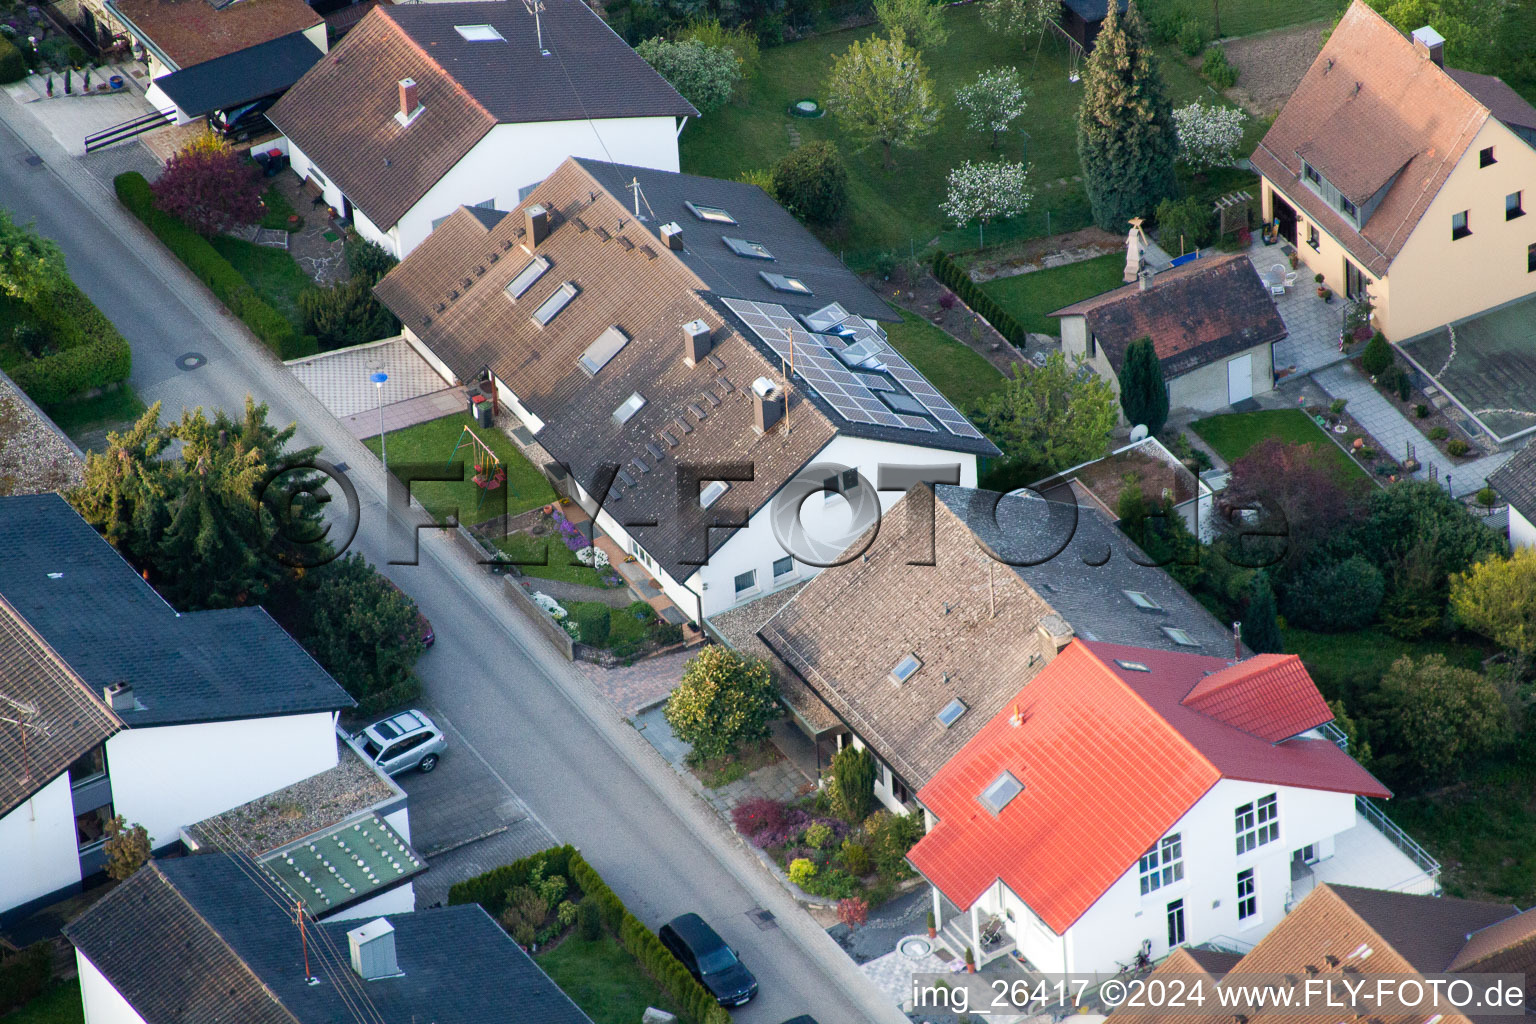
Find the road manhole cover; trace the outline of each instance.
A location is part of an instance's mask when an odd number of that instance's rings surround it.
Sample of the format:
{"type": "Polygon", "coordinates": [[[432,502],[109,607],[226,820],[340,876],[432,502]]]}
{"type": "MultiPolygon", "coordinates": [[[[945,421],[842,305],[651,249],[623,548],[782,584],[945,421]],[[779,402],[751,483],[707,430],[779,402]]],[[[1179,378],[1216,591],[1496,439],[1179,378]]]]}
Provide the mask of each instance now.
{"type": "Polygon", "coordinates": [[[177,358],[175,362],[178,367],[184,371],[188,371],[196,369],[206,364],[207,360],[203,354],[195,352],[189,352],[177,358]]]}
{"type": "Polygon", "coordinates": [[[44,161],[38,154],[30,154],[23,158],[23,162],[27,165],[33,167],[39,167],[43,165],[44,161]]]}
{"type": "Polygon", "coordinates": [[[756,908],[747,912],[747,916],[755,923],[760,930],[772,929],[777,927],[775,916],[772,912],[761,908],[756,908]]]}

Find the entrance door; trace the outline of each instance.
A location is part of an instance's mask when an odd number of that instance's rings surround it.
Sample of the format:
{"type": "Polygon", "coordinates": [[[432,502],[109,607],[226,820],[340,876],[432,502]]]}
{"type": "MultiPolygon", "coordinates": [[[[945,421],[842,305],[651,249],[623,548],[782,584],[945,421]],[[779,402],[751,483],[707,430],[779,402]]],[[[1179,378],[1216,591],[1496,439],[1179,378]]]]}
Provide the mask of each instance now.
{"type": "Polygon", "coordinates": [[[1252,354],[1248,353],[1229,360],[1227,364],[1229,405],[1253,397],[1252,368],[1252,354]]]}
{"type": "Polygon", "coordinates": [[[1294,208],[1277,192],[1272,192],[1272,217],[1278,221],[1279,227],[1279,234],[1293,246],[1297,244],[1297,214],[1294,208]]]}
{"type": "Polygon", "coordinates": [[[1346,258],[1344,262],[1346,291],[1346,297],[1354,302],[1365,298],[1366,294],[1365,278],[1362,272],[1353,262],[1346,258]]]}

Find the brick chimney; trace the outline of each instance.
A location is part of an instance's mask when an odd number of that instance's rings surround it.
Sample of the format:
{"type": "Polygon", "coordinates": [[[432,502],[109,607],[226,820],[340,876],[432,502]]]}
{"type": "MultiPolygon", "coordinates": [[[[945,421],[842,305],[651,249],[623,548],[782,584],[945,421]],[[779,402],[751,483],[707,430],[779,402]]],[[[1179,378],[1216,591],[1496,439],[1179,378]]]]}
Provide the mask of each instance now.
{"type": "Polygon", "coordinates": [[[765,377],[758,377],[751,386],[754,404],[754,428],[757,433],[762,434],[770,430],[783,418],[785,410],[785,396],[773,381],[765,377]]]}
{"type": "Polygon", "coordinates": [[[1444,67],[1444,37],[1430,26],[1425,26],[1415,30],[1412,34],[1413,43],[1416,53],[1423,59],[1429,60],[1439,67],[1444,67]]]}
{"type": "Polygon", "coordinates": [[[545,207],[540,204],[533,204],[525,208],[526,229],[529,246],[537,246],[549,235],[549,221],[548,212],[545,207]]]}
{"type": "Polygon", "coordinates": [[[700,318],[683,324],[684,340],[684,362],[691,367],[704,360],[710,351],[712,339],[710,326],[700,318]]]}
{"type": "Polygon", "coordinates": [[[398,90],[399,108],[394,118],[402,127],[408,125],[419,113],[422,107],[419,101],[417,84],[412,78],[408,77],[398,81],[398,90]]]}

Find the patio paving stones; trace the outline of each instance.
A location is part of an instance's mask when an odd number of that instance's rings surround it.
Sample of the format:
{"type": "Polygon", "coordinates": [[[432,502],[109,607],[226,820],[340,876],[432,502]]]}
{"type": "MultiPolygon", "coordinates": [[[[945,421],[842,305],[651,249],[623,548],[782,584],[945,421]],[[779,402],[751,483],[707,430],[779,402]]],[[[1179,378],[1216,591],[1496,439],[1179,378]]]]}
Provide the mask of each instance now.
{"type": "MultiPolygon", "coordinates": [[[[1287,329],[1287,337],[1274,345],[1274,362],[1276,371],[1294,366],[1293,375],[1305,375],[1343,361],[1348,357],[1338,347],[1346,302],[1326,303],[1317,298],[1304,264],[1297,269],[1298,281],[1281,296],[1273,296],[1276,307],[1287,329]]],[[[1278,246],[1264,246],[1256,240],[1246,254],[1266,283],[1274,275],[1277,264],[1285,274],[1290,272],[1286,257],[1278,246]]]]}
{"type": "MultiPolygon", "coordinates": [[[[290,368],[303,384],[337,417],[344,420],[362,413],[373,413],[373,428],[365,437],[377,434],[377,410],[381,395],[369,377],[380,369],[389,375],[382,389],[382,401],[388,412],[395,404],[448,390],[455,396],[453,406],[436,415],[460,411],[466,406],[462,390],[452,389],[402,337],[382,342],[328,352],[289,363],[290,368]]],[[[386,414],[386,428],[393,427],[386,414]]]]}

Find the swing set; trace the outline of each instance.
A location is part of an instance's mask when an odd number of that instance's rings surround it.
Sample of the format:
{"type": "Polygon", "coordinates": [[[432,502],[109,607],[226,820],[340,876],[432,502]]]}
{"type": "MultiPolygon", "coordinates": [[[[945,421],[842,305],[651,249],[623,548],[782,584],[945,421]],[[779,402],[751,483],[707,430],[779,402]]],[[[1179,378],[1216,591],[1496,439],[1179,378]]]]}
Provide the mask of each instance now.
{"type": "Polygon", "coordinates": [[[484,441],[479,438],[470,427],[464,426],[444,468],[452,465],[459,451],[467,445],[473,453],[474,474],[472,481],[480,490],[476,508],[480,508],[488,491],[497,489],[506,482],[507,476],[501,460],[484,441]]]}

